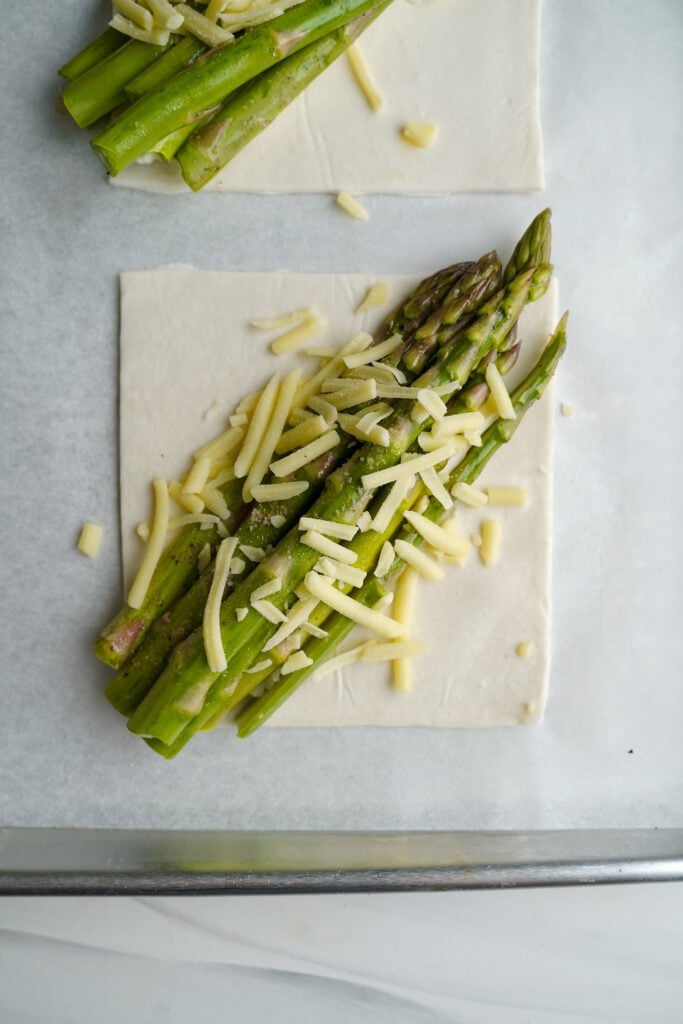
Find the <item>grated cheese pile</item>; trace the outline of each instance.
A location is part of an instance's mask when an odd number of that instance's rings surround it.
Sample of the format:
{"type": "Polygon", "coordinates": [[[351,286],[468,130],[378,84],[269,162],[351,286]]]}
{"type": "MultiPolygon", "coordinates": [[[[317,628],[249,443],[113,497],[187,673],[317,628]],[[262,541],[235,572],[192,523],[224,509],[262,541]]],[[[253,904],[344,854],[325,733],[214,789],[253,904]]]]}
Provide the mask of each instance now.
{"type": "Polygon", "coordinates": [[[198,0],[194,7],[176,0],[112,0],[114,12],[109,26],[136,40],[164,47],[169,41],[171,34],[191,34],[210,47],[221,46],[232,42],[237,33],[276,18],[286,10],[299,4],[303,0],[198,0]],[[204,12],[197,10],[196,6],[204,6],[204,12]]]}

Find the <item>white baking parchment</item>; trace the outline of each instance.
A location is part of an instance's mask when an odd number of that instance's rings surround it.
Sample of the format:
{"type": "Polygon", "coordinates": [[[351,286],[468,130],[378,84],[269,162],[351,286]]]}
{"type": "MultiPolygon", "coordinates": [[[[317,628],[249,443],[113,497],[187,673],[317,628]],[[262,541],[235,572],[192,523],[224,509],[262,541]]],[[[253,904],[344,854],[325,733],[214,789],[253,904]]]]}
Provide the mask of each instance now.
{"type": "MultiPolygon", "coordinates": [[[[544,183],[539,93],[539,45],[541,0],[396,0],[362,36],[359,43],[385,102],[381,111],[370,110],[344,56],[325,72],[207,186],[211,190],[239,192],[334,192],[344,189],[359,193],[434,194],[491,191],[511,192],[541,189],[544,183]],[[437,143],[429,149],[416,148],[402,140],[399,129],[408,121],[436,123],[439,130],[437,143]]],[[[110,181],[116,185],[163,192],[187,192],[177,164],[134,164],[110,181]]]]}
{"type": "Polygon", "coordinates": [[[41,5],[41,17],[26,21],[26,5],[14,0],[3,7],[5,34],[16,42],[2,58],[0,101],[9,142],[0,149],[0,218],[4,260],[0,283],[0,573],[0,702],[0,821],[6,825],[213,828],[463,829],[680,826],[683,820],[683,594],[681,342],[676,302],[681,289],[683,143],[676,99],[683,93],[681,6],[679,0],[544,0],[542,77],[548,189],[543,197],[474,195],[437,199],[372,196],[367,225],[338,215],[327,196],[155,195],[108,188],[81,132],[55,111],[55,69],[100,29],[103,11],[86,0],[41,5]],[[556,398],[574,405],[573,419],[556,418],[553,548],[553,654],[548,705],[541,726],[483,730],[385,729],[263,729],[248,741],[230,741],[225,730],[203,738],[170,764],[152,754],[105,702],[102,691],[109,672],[92,657],[93,638],[121,603],[118,491],[118,276],[122,270],[180,263],[211,269],[419,274],[497,246],[503,258],[541,205],[553,206],[554,257],[569,318],[569,348],[558,374],[556,398]],[[105,526],[101,555],[92,562],[74,550],[78,531],[87,518],[105,526]]]}
{"type": "MultiPolygon", "coordinates": [[[[498,567],[485,569],[474,549],[464,568],[448,567],[440,584],[421,583],[418,593],[415,636],[428,644],[428,653],[414,660],[414,690],[401,696],[391,688],[388,665],[354,664],[319,681],[311,680],[270,720],[273,726],[339,726],[368,725],[466,727],[528,724],[539,721],[544,711],[550,655],[550,551],[552,479],[553,387],[528,414],[509,445],[492,459],[480,483],[506,483],[526,487],[530,497],[528,508],[457,509],[456,519],[461,535],[469,539],[485,518],[495,517],[503,527],[503,553],[498,567]],[[516,644],[529,638],[535,645],[530,659],[515,656],[516,644]]],[[[267,375],[283,367],[283,360],[269,353],[269,336],[250,326],[250,319],[312,305],[324,315],[329,328],[315,342],[337,344],[361,329],[374,330],[382,319],[378,310],[355,316],[354,310],[375,277],[371,275],[325,275],[278,273],[208,273],[191,269],[169,268],[122,274],[120,436],[122,550],[126,592],[144,551],[134,527],[150,515],[150,481],[160,475],[174,480],[184,475],[192,452],[225,427],[226,409],[232,411],[242,397],[262,386],[267,375]],[[204,413],[220,401],[224,413],[206,421],[204,413]]],[[[554,281],[546,296],[526,309],[520,321],[521,355],[507,382],[512,389],[532,367],[556,323],[557,289],[554,281]]],[[[417,282],[416,278],[382,277],[390,286],[389,312],[417,282]]],[[[360,641],[353,635],[345,646],[360,641]]]]}

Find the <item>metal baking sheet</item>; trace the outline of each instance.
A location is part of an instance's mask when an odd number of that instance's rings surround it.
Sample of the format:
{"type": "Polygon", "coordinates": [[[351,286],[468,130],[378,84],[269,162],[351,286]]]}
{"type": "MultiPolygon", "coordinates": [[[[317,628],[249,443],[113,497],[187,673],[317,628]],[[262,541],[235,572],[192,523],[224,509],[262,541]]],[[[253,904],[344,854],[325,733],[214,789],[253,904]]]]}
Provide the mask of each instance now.
{"type": "Polygon", "coordinates": [[[683,152],[673,99],[683,91],[681,6],[674,0],[545,2],[542,81],[548,188],[542,200],[552,205],[563,304],[571,308],[571,349],[558,380],[558,396],[576,407],[574,419],[558,421],[555,489],[554,656],[548,714],[542,727],[484,732],[348,730],[268,731],[243,744],[212,736],[167,765],[129,736],[100,694],[107,673],[89,653],[93,634],[116,606],[121,582],[117,533],[117,273],[177,261],[215,269],[364,270],[413,274],[498,244],[505,252],[539,206],[539,196],[471,196],[446,199],[369,198],[367,225],[343,217],[326,196],[273,197],[214,195],[169,198],[110,189],[82,134],[56,111],[54,68],[95,30],[95,7],[85,0],[42,9],[29,26],[20,0],[9,0],[7,36],[18,40],[3,60],[2,108],[8,138],[0,153],[3,250],[0,503],[4,519],[0,556],[3,573],[0,823],[15,827],[136,829],[439,830],[670,829],[683,822],[683,714],[679,504],[683,495],[680,338],[673,297],[680,293],[682,223],[679,175],[683,152]],[[106,545],[94,564],[73,551],[80,524],[91,517],[106,524],[106,545]]]}

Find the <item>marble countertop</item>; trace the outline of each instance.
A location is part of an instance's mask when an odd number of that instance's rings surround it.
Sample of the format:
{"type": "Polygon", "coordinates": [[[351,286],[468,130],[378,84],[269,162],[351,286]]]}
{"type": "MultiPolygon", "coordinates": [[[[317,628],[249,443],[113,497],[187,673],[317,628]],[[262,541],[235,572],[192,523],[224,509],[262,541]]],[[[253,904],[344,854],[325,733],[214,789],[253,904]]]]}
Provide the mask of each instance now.
{"type": "Polygon", "coordinates": [[[17,898],[0,900],[0,1018],[8,1024],[210,1024],[446,1024],[678,1024],[683,1018],[683,883],[526,891],[335,896],[143,898],[17,898]]]}

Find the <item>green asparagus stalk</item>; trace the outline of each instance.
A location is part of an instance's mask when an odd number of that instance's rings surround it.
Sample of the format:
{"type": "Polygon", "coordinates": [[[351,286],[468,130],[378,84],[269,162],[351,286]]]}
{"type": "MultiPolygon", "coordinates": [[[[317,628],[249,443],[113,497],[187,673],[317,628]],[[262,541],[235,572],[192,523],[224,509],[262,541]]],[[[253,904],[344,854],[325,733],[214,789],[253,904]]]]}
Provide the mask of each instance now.
{"type": "Polygon", "coordinates": [[[63,100],[66,108],[80,128],[89,126],[127,102],[124,86],[174,44],[171,40],[163,47],[135,40],[130,40],[108,57],[86,71],[68,84],[63,94],[63,100]]]}
{"type": "MultiPolygon", "coordinates": [[[[550,258],[552,240],[551,227],[551,210],[547,207],[535,217],[518,242],[505,268],[503,279],[504,283],[508,284],[520,273],[532,266],[548,262],[550,258]]],[[[530,301],[534,301],[533,291],[530,297],[530,301]]]]}
{"type": "MultiPolygon", "coordinates": [[[[254,661],[274,627],[250,607],[250,597],[255,589],[277,577],[281,580],[281,589],[271,600],[281,610],[286,607],[293,592],[316,562],[318,554],[300,541],[298,529],[294,528],[277,547],[222,604],[220,617],[222,637],[229,661],[228,670],[221,675],[210,670],[206,659],[201,631],[197,631],[176,647],[166,668],[129,721],[131,731],[172,744],[188,723],[188,715],[182,699],[190,689],[205,692],[204,711],[210,718],[224,690],[234,682],[233,672],[244,651],[254,661]],[[249,609],[240,623],[236,621],[235,612],[240,606],[249,609]]],[[[428,388],[453,383],[462,387],[467,381],[473,368],[491,349],[500,347],[525,304],[530,288],[547,287],[553,268],[544,266],[524,272],[484,305],[477,320],[463,337],[444,347],[435,362],[415,383],[418,388],[428,388]]],[[[385,424],[391,439],[387,448],[368,444],[361,446],[348,462],[328,477],[324,491],[310,511],[313,516],[350,523],[354,523],[367,506],[371,496],[363,484],[363,476],[394,466],[409,449],[426,424],[417,423],[411,418],[412,403],[403,401],[385,424]]]]}
{"type": "MultiPolygon", "coordinates": [[[[482,448],[472,448],[454,470],[448,483],[449,488],[458,482],[472,483],[495,453],[512,438],[529,408],[540,398],[553,375],[566,347],[566,327],[568,314],[565,314],[535,367],[510,397],[518,417],[514,420],[497,420],[484,432],[482,448]]],[[[333,613],[326,623],[327,637],[314,639],[305,645],[305,650],[312,662],[308,667],[279,679],[263,695],[248,702],[236,718],[238,734],[242,738],[251,735],[270,718],[335,649],[351,631],[355,624],[349,619],[338,613],[333,613]]],[[[368,607],[375,604],[405,567],[405,563],[397,556],[387,576],[380,580],[373,576],[353,596],[368,607]]],[[[400,529],[400,537],[413,545],[422,544],[422,538],[407,522],[400,529]]],[[[439,502],[432,498],[424,514],[436,522],[443,517],[444,511],[439,502]]]]}
{"type": "MultiPolygon", "coordinates": [[[[198,524],[188,527],[174,540],[161,557],[144,601],[139,610],[125,606],[102,631],[95,644],[95,654],[100,660],[114,668],[119,668],[140,644],[152,624],[192,582],[198,574],[197,559],[200,552],[208,542],[213,548],[220,540],[216,527],[202,530],[198,524]]],[[[242,481],[233,480],[227,483],[220,489],[230,513],[229,523],[231,528],[237,527],[246,510],[242,498],[242,481]]]]}
{"type": "Polygon", "coordinates": [[[88,44],[59,69],[58,74],[63,78],[69,81],[76,79],[82,74],[94,67],[119,49],[127,42],[128,37],[108,26],[103,32],[88,44]]]}
{"type": "Polygon", "coordinates": [[[388,5],[392,0],[385,0],[373,9],[282,61],[252,81],[246,87],[230,97],[204,127],[194,132],[178,153],[177,157],[185,182],[195,191],[200,190],[240,152],[255,136],[259,134],[313,81],[335,61],[388,5]]]}
{"type": "MultiPolygon", "coordinates": [[[[213,574],[211,565],[167,613],[160,617],[161,605],[157,603],[152,609],[158,613],[154,624],[146,617],[152,627],[150,636],[110,682],[105,692],[110,703],[125,715],[132,714],[163,668],[173,647],[200,625],[213,574]]],[[[468,299],[463,306],[464,313],[477,307],[494,292],[499,281],[500,265],[494,254],[488,254],[475,264],[458,264],[432,275],[418,286],[401,308],[388,317],[378,331],[378,338],[384,337],[388,327],[406,329],[403,345],[385,360],[388,364],[399,362],[402,352],[410,347],[410,332],[421,316],[428,315],[446,291],[450,296],[458,290],[468,299]]],[[[310,485],[304,494],[287,500],[268,504],[266,512],[259,504],[254,506],[237,532],[239,544],[267,549],[277,543],[317,496],[328,474],[348,456],[352,442],[346,438],[340,445],[295,473],[293,479],[305,481],[310,485]],[[282,526],[273,525],[273,516],[282,526]]],[[[229,576],[226,591],[231,591],[246,572],[229,576]]],[[[154,579],[144,605],[149,605],[154,598],[154,579]]],[[[107,653],[112,646],[111,635],[119,632],[117,627],[109,629],[107,653]]],[[[135,639],[139,645],[145,631],[142,626],[135,639]]],[[[125,629],[131,617],[127,610],[122,621],[125,629]]],[[[139,614],[134,621],[141,622],[139,614]]],[[[167,585],[166,596],[171,593],[167,585]]]]}
{"type": "MultiPolygon", "coordinates": [[[[190,66],[140,99],[93,139],[91,144],[111,174],[115,175],[137,158],[151,151],[156,143],[173,132],[214,112],[232,92],[286,57],[378,6],[385,0],[306,0],[301,5],[291,8],[277,19],[250,30],[233,43],[213,49],[202,55],[190,66]]],[[[129,74],[122,86],[134,76],[129,74]]]]}
{"type": "Polygon", "coordinates": [[[176,37],[176,43],[125,85],[126,96],[133,102],[162,85],[179,72],[191,65],[207,48],[203,42],[190,34],[182,38],[176,37]]]}

